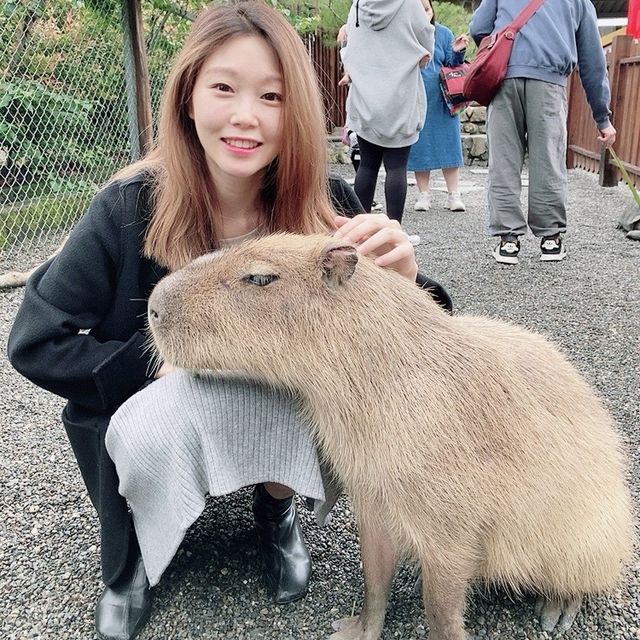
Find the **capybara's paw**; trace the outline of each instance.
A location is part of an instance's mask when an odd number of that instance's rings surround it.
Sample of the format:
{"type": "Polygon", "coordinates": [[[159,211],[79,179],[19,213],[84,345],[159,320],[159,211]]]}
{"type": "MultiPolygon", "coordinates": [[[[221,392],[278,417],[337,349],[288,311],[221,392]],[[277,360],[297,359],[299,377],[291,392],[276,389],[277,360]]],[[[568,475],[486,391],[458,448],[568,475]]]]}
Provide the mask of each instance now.
{"type": "Polygon", "coordinates": [[[581,605],[581,597],[577,596],[563,599],[551,598],[542,595],[537,598],[535,612],[537,617],[539,617],[541,627],[544,631],[560,633],[565,631],[571,627],[576,617],[581,605]]]}
{"type": "Polygon", "coordinates": [[[359,616],[340,619],[332,623],[332,627],[337,631],[331,635],[329,640],[378,640],[381,633],[370,630],[367,631],[359,616]]]}

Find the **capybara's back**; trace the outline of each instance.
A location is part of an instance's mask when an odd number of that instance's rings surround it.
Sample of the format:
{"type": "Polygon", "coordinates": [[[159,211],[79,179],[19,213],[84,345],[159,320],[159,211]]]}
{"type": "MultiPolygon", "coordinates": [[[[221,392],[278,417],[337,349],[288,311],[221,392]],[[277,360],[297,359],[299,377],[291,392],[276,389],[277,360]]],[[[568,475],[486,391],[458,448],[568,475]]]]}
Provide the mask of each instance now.
{"type": "Polygon", "coordinates": [[[565,629],[576,615],[580,595],[612,588],[631,547],[630,499],[624,480],[624,462],[616,432],[597,395],[553,345],[540,336],[505,322],[472,316],[449,316],[411,282],[358,256],[355,249],[323,237],[281,235],[263,238],[205,257],[159,283],[150,300],[150,324],[162,357],[175,365],[192,369],[242,369],[271,383],[299,391],[314,427],[318,442],[351,497],[360,521],[365,580],[372,598],[355,625],[335,635],[336,640],[379,638],[391,573],[384,539],[392,539],[394,553],[410,554],[421,562],[432,637],[438,640],[457,640],[465,637],[462,615],[466,585],[474,579],[539,591],[550,599],[565,600],[565,629]]]}
{"type": "Polygon", "coordinates": [[[619,441],[609,416],[592,389],[551,343],[542,337],[505,322],[478,317],[462,316],[451,319],[468,342],[458,353],[468,373],[458,398],[468,440],[479,440],[468,459],[468,477],[481,479],[475,509],[482,534],[478,550],[481,554],[481,576],[486,580],[563,595],[609,590],[619,577],[622,562],[628,557],[631,543],[630,497],[624,481],[624,462],[619,441]]]}

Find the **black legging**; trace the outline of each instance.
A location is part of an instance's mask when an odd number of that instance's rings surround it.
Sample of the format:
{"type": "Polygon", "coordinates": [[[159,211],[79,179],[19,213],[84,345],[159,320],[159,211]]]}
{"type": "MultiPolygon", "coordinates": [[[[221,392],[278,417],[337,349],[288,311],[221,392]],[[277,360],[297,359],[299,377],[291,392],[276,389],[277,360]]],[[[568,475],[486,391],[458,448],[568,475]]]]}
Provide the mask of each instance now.
{"type": "Polygon", "coordinates": [[[380,167],[383,162],[386,171],[385,188],[386,214],[391,218],[401,222],[405,205],[407,189],[407,168],[410,146],[398,148],[386,148],[369,142],[358,136],[358,140],[360,151],[360,162],[354,182],[354,190],[365,210],[370,213],[374,197],[377,178],[380,167]]]}

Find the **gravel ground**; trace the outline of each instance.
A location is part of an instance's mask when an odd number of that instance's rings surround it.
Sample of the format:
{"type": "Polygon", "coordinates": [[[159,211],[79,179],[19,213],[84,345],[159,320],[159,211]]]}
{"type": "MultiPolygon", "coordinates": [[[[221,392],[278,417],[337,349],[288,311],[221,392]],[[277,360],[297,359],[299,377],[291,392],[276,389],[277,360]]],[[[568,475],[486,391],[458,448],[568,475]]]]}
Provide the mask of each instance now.
{"type": "MultiPolygon", "coordinates": [[[[627,240],[615,226],[616,212],[630,201],[626,188],[600,189],[595,176],[579,171],[570,172],[570,228],[566,238],[568,257],[563,263],[539,263],[537,242],[530,235],[524,240],[518,267],[497,265],[489,256],[493,242],[485,236],[484,174],[464,169],[461,188],[469,209],[465,214],[444,210],[445,191],[436,191],[434,206],[427,214],[412,211],[416,188],[410,185],[405,227],[423,239],[416,251],[421,268],[449,288],[458,311],[485,314],[512,320],[550,336],[598,390],[618,422],[629,453],[629,478],[637,505],[640,487],[639,419],[640,243],[627,240]]],[[[10,640],[33,638],[86,640],[94,637],[92,619],[94,603],[100,591],[96,517],[84,490],[59,418],[62,401],[34,387],[11,369],[4,355],[8,332],[22,297],[21,290],[0,291],[0,411],[0,601],[0,638],[10,640]]],[[[205,513],[192,529],[156,591],[153,615],[140,639],[326,639],[333,620],[360,608],[362,581],[355,529],[347,500],[341,501],[328,528],[319,530],[303,509],[304,527],[314,561],[314,573],[309,595],[300,603],[278,607],[268,601],[259,580],[248,490],[208,502],[205,513]]],[[[608,597],[598,597],[586,604],[566,638],[573,640],[640,640],[640,560],[637,551],[620,587],[608,597]]],[[[474,639],[549,639],[533,618],[533,599],[492,591],[476,591],[470,595],[466,621],[474,639]]],[[[423,639],[428,635],[419,596],[412,591],[412,569],[403,567],[398,571],[383,638],[423,639]]],[[[47,254],[20,257],[13,266],[22,266],[47,254]]],[[[338,173],[353,176],[349,166],[336,166],[338,173]]]]}

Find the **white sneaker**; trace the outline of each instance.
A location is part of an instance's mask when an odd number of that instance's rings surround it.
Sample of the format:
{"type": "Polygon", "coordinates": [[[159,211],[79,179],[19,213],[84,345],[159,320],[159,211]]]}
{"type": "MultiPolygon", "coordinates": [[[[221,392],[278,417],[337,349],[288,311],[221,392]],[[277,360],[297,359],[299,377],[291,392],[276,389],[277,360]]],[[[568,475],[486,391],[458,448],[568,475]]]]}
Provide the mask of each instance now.
{"type": "Polygon", "coordinates": [[[458,211],[462,212],[466,211],[466,207],[460,196],[459,192],[453,192],[448,194],[447,203],[447,207],[452,211],[458,211]]]}
{"type": "Polygon", "coordinates": [[[414,205],[414,211],[428,211],[431,206],[431,196],[429,192],[420,192],[419,198],[417,200],[414,205]]]}
{"type": "Polygon", "coordinates": [[[378,211],[383,209],[383,207],[382,203],[376,202],[375,199],[372,203],[371,211],[378,211]]]}
{"type": "Polygon", "coordinates": [[[409,242],[414,246],[418,246],[421,242],[421,239],[419,235],[408,235],[409,242]]]}

